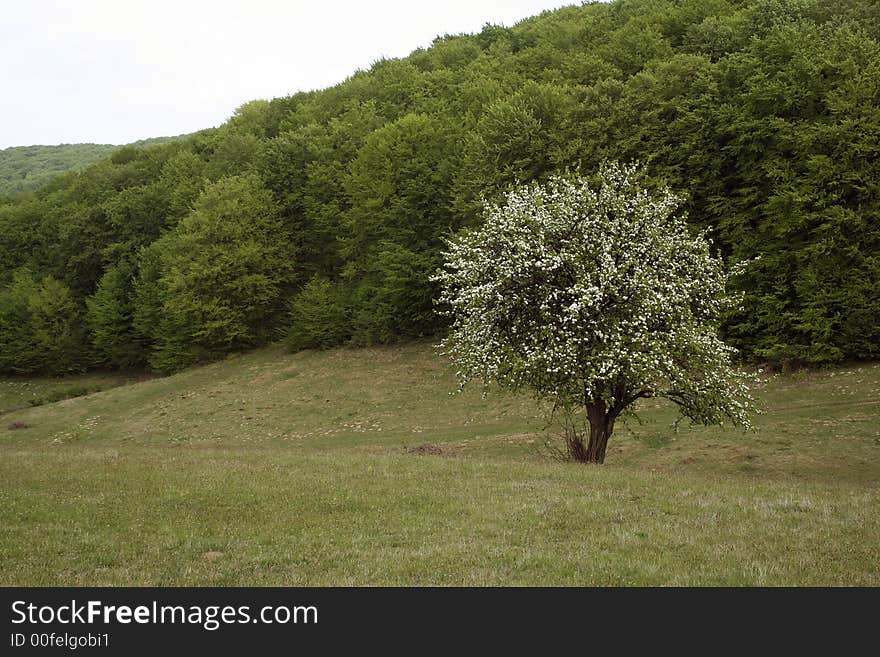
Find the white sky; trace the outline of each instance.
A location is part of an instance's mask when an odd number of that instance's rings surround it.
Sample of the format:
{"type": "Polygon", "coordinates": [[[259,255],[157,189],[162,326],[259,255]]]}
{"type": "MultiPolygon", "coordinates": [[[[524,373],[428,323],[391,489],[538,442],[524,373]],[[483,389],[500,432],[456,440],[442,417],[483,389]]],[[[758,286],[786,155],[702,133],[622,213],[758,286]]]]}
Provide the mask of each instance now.
{"type": "Polygon", "coordinates": [[[0,0],[0,148],[22,145],[90,142],[122,144],[149,137],[187,133],[221,124],[244,102],[330,86],[383,57],[402,57],[419,47],[428,47],[436,35],[478,32],[486,22],[509,26],[526,17],[569,4],[581,4],[575,0],[364,0],[360,2],[253,0],[0,0]]]}

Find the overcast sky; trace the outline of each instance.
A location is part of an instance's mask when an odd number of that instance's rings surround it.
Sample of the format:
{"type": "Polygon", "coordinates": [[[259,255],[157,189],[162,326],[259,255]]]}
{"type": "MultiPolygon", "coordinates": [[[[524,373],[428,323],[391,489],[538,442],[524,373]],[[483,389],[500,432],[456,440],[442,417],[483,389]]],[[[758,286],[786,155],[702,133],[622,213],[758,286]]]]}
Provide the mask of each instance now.
{"type": "Polygon", "coordinates": [[[244,102],[331,86],[382,57],[401,57],[419,47],[428,47],[436,35],[479,31],[486,22],[508,25],[545,10],[580,3],[575,0],[364,0],[359,2],[256,0],[3,0],[0,10],[0,65],[3,100],[0,104],[0,148],[22,145],[90,142],[121,144],[149,137],[182,134],[221,124],[244,102]]]}

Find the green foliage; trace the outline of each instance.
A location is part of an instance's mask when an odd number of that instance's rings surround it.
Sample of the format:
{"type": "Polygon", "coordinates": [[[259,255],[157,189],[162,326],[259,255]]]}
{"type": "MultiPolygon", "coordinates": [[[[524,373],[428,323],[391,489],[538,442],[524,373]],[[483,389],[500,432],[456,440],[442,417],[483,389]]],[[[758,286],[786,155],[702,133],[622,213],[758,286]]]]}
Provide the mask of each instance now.
{"type": "Polygon", "coordinates": [[[288,348],[292,351],[298,351],[302,349],[325,349],[341,344],[349,338],[351,333],[346,301],[339,287],[334,286],[327,278],[314,277],[292,298],[288,314],[288,325],[285,336],[288,348]]]}
{"type": "Polygon", "coordinates": [[[39,228],[43,215],[44,206],[35,199],[30,199],[16,203],[0,204],[0,253],[0,286],[10,282],[13,272],[22,266],[28,264],[38,247],[40,241],[39,228]]]}
{"type": "Polygon", "coordinates": [[[133,278],[131,295],[132,303],[132,329],[138,340],[145,345],[144,358],[155,348],[158,330],[162,323],[164,291],[162,275],[162,252],[170,236],[158,240],[148,247],[141,249],[136,259],[136,273],[133,278]]]}
{"type": "Polygon", "coordinates": [[[351,296],[352,318],[352,342],[357,345],[365,345],[390,342],[399,337],[419,337],[432,334],[444,322],[434,313],[433,300],[439,295],[439,288],[430,278],[440,264],[440,256],[411,250],[393,242],[383,242],[369,258],[367,267],[357,270],[358,283],[354,285],[351,296]]]}
{"type": "Polygon", "coordinates": [[[99,357],[105,364],[115,368],[129,368],[145,364],[145,346],[142,339],[136,332],[133,325],[132,283],[133,267],[124,261],[107,270],[99,283],[96,292],[86,300],[88,326],[91,332],[92,342],[99,357]]]}
{"type": "Polygon", "coordinates": [[[80,309],[75,302],[69,288],[49,275],[38,280],[30,271],[20,270],[14,276],[11,283],[0,291],[0,372],[58,374],[80,370],[87,364],[88,352],[83,350],[84,336],[80,309]]]}
{"type": "Polygon", "coordinates": [[[168,216],[165,222],[174,225],[188,213],[204,187],[205,182],[204,163],[194,152],[184,150],[173,155],[166,160],[162,167],[159,185],[167,192],[168,216]]]}
{"type": "MultiPolygon", "coordinates": [[[[255,176],[226,177],[208,186],[199,198],[193,210],[162,242],[159,251],[161,271],[158,296],[162,299],[161,314],[152,336],[156,345],[150,363],[158,369],[169,371],[231,351],[262,344],[272,336],[272,327],[282,305],[282,294],[291,277],[293,263],[276,206],[270,194],[255,176]]],[[[140,294],[150,295],[143,286],[140,294]]]]}
{"type": "MultiPolygon", "coordinates": [[[[0,150],[0,197],[13,195],[35,190],[46,185],[63,173],[81,170],[105,158],[112,157],[119,147],[105,144],[63,144],[47,146],[45,145],[12,147],[0,150]]],[[[159,137],[136,142],[131,146],[138,147],[159,145],[179,139],[178,137],[159,137]]]]}
{"type": "Polygon", "coordinates": [[[104,251],[103,256],[113,262],[133,253],[141,246],[147,245],[157,239],[166,225],[171,212],[171,200],[168,188],[160,180],[149,184],[127,187],[103,203],[101,207],[107,223],[118,240],[104,251]]]}
{"type": "MultiPolygon", "coordinates": [[[[289,323],[282,310],[316,276],[344,294],[346,330],[332,333],[334,339],[370,343],[444,331],[445,324],[431,314],[437,289],[426,277],[438,266],[443,236],[462,227],[478,227],[483,199],[499,201],[510,188],[560,174],[595,171],[604,160],[641,161],[653,178],[688,196],[683,205],[694,227],[707,230],[719,255],[732,263],[760,256],[759,264],[737,282],[744,295],[743,309],[725,316],[722,335],[748,358],[821,364],[880,355],[877,295],[880,234],[880,16],[875,3],[864,0],[617,0],[549,11],[508,28],[488,24],[476,35],[446,36],[402,59],[384,59],[333,88],[244,104],[225,125],[159,144],[136,144],[106,152],[104,159],[53,178],[34,191],[0,199],[0,285],[8,285],[21,266],[66,285],[78,309],[95,294],[110,271],[134,264],[131,307],[112,311],[131,318],[145,357],[170,350],[177,354],[159,360],[180,364],[263,341],[289,323]],[[202,302],[183,305],[184,289],[204,288],[194,271],[211,271],[207,262],[171,272],[169,262],[188,260],[180,249],[203,248],[223,232],[195,227],[206,186],[247,178],[253,193],[274,206],[272,247],[297,256],[279,277],[278,293],[259,331],[236,315],[240,290],[217,283],[210,312],[202,302]],[[182,304],[173,317],[164,312],[169,293],[182,304]]],[[[13,175],[37,178],[54,166],[54,151],[37,148],[26,156],[39,165],[13,175]]],[[[225,278],[237,268],[214,251],[225,278]]],[[[0,185],[6,156],[25,157],[23,150],[0,152],[0,185]]],[[[101,291],[106,303],[124,298],[101,291]]]]}
{"type": "Polygon", "coordinates": [[[451,209],[451,189],[454,172],[456,135],[452,127],[437,119],[424,115],[408,114],[399,120],[372,133],[351,165],[346,189],[351,205],[346,217],[346,236],[343,242],[343,255],[347,263],[343,276],[353,287],[353,334],[357,343],[387,342],[397,336],[414,336],[432,332],[439,322],[432,312],[432,300],[436,295],[436,287],[427,279],[439,263],[438,253],[443,234],[457,227],[457,220],[451,209]]]}
{"type": "Polygon", "coordinates": [[[116,147],[111,145],[85,144],[66,144],[55,146],[37,146],[13,147],[0,150],[0,197],[37,189],[61,173],[78,170],[109,156],[113,153],[116,147]]]}
{"type": "Polygon", "coordinates": [[[443,345],[451,355],[464,383],[475,378],[515,389],[527,387],[572,418],[584,410],[590,426],[589,450],[576,429],[567,432],[569,454],[577,460],[602,463],[615,420],[641,398],[668,397],[691,421],[714,425],[726,420],[749,427],[749,393],[742,376],[731,365],[732,350],[718,339],[717,326],[722,312],[733,304],[727,293],[727,275],[719,258],[712,257],[704,235],[692,236],[678,211],[682,201],[665,188],[651,193],[638,182],[643,177],[636,168],[609,164],[600,169],[594,188],[585,179],[552,178],[548,184],[525,186],[510,192],[502,205],[487,205],[483,226],[451,239],[442,271],[435,277],[444,285],[442,299],[455,322],[443,345]]]}
{"type": "Polygon", "coordinates": [[[455,209],[471,223],[475,221],[482,206],[482,198],[497,199],[501,193],[517,183],[539,179],[555,169],[561,138],[561,117],[569,99],[569,91],[559,86],[529,82],[515,94],[496,101],[486,108],[468,135],[461,166],[456,175],[455,209]]]}
{"type": "Polygon", "coordinates": [[[369,135],[386,122],[379,116],[375,102],[369,101],[339,108],[339,113],[325,123],[313,121],[310,117],[303,117],[304,124],[286,130],[266,143],[258,163],[259,173],[280,204],[282,217],[291,237],[293,248],[302,255],[297,267],[305,280],[315,274],[332,278],[338,274],[342,264],[340,249],[341,218],[351,205],[343,190],[348,176],[348,168],[369,135]]]}

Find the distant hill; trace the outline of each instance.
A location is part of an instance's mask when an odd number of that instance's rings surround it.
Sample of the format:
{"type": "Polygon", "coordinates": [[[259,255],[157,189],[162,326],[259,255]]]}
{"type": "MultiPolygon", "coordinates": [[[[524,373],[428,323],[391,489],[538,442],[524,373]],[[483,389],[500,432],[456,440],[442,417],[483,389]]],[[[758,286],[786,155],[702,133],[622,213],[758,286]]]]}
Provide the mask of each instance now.
{"type": "MultiPolygon", "coordinates": [[[[73,170],[78,170],[109,156],[120,147],[119,145],[86,143],[82,144],[41,145],[6,148],[0,151],[0,196],[8,196],[16,193],[37,189],[59,174],[73,170]]],[[[159,137],[133,142],[133,146],[149,146],[168,142],[179,137],[159,137]]]]}

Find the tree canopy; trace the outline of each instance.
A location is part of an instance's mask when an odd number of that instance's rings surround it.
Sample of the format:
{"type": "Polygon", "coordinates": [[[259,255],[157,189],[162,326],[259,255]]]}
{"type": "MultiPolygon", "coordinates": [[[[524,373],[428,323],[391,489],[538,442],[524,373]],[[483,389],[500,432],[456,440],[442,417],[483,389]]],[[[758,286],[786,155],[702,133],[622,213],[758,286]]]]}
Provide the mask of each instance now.
{"type": "Polygon", "coordinates": [[[552,178],[546,185],[535,184],[510,191],[502,205],[488,205],[482,226],[453,238],[445,255],[445,270],[437,276],[445,289],[442,297],[455,321],[443,345],[454,360],[463,383],[475,378],[514,388],[526,387],[567,413],[582,407],[590,436],[588,445],[577,432],[569,435],[569,453],[579,460],[602,463],[615,420],[640,398],[665,397],[677,404],[682,414],[695,422],[748,424],[749,395],[743,378],[732,365],[732,351],[717,335],[720,317],[734,303],[727,290],[728,275],[721,259],[711,255],[709,243],[702,234],[693,235],[677,211],[682,201],[665,188],[651,193],[638,183],[638,169],[609,164],[600,171],[595,189],[584,179],[552,178]]]}
{"type": "MultiPolygon", "coordinates": [[[[111,155],[120,148],[114,145],[102,144],[62,144],[60,145],[42,145],[11,147],[0,150],[0,196],[10,195],[35,190],[46,184],[61,173],[80,170],[111,155]]],[[[132,145],[139,147],[165,143],[176,137],[157,137],[136,142],[132,145]]]]}
{"type": "Polygon", "coordinates": [[[157,370],[172,370],[225,353],[263,343],[270,337],[275,316],[283,310],[282,295],[291,279],[295,261],[272,195],[261,186],[255,176],[225,177],[206,187],[187,216],[169,233],[156,242],[159,274],[153,283],[158,289],[159,321],[150,328],[150,337],[156,346],[150,362],[157,370]]]}
{"type": "MultiPolygon", "coordinates": [[[[62,284],[69,294],[71,334],[91,356],[74,366],[162,361],[157,352],[173,343],[147,334],[166,313],[166,293],[202,300],[185,331],[193,337],[212,334],[218,315],[207,312],[202,284],[208,270],[223,265],[218,280],[236,281],[240,258],[193,259],[185,271],[181,243],[201,249],[224,232],[215,221],[209,231],[202,194],[246,179],[253,208],[271,206],[274,219],[262,244],[292,256],[273,288],[258,332],[249,318],[234,333],[242,339],[213,339],[196,349],[205,359],[291,333],[290,345],[381,342],[445,332],[448,321],[432,311],[438,288],[428,277],[440,263],[444,235],[480,224],[483,200],[499,202],[511,188],[561,174],[596,171],[603,161],[640,161],[651,178],[687,195],[681,202],[690,224],[713,238],[713,254],[729,265],[760,257],[735,283],[744,294],[743,304],[721,317],[721,335],[746,358],[777,364],[821,364],[880,356],[880,220],[880,22],[875,1],[855,0],[618,0],[560,8],[507,27],[488,25],[478,34],[445,36],[401,59],[381,60],[332,88],[243,105],[224,125],[164,143],[124,147],[82,169],[57,176],[34,190],[0,198],[0,287],[13,295],[18,273],[62,284]],[[332,317],[330,331],[311,321],[292,327],[297,318],[332,317]],[[107,339],[114,335],[129,342],[109,350],[107,339]],[[325,289],[332,303],[322,301],[316,291],[325,289]]],[[[0,344],[5,371],[29,371],[34,360],[12,344],[0,344]]],[[[234,308],[242,297],[234,286],[218,285],[217,308],[234,308]]],[[[264,263],[281,261],[266,251],[264,263]]]]}

